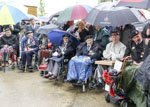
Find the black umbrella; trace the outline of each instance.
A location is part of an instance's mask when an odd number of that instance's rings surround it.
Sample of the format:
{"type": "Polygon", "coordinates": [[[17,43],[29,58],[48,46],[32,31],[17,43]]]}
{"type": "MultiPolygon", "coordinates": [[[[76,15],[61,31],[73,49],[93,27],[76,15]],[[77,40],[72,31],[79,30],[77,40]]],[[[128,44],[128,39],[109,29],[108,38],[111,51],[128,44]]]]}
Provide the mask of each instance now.
{"type": "Polygon", "coordinates": [[[41,27],[37,30],[37,33],[44,34],[48,34],[50,31],[59,29],[59,27],[58,26],[53,24],[48,24],[50,25],[46,25],[41,27]]]}
{"type": "Polygon", "coordinates": [[[129,24],[135,22],[143,22],[147,20],[140,14],[138,10],[134,8],[122,7],[112,7],[112,8],[101,10],[99,10],[95,8],[91,10],[91,11],[86,18],[85,21],[91,24],[96,25],[112,26],[119,26],[129,24]]]}
{"type": "Polygon", "coordinates": [[[134,7],[143,8],[147,9],[150,8],[150,0],[119,0],[119,1],[116,6],[121,6],[134,7]]]}

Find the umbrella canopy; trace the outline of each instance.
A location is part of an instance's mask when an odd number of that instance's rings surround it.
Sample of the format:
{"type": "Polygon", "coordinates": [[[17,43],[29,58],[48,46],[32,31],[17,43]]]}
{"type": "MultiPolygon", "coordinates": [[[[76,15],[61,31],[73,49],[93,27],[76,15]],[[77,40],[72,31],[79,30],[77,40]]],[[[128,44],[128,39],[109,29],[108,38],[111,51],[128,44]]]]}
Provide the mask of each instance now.
{"type": "Polygon", "coordinates": [[[33,19],[37,20],[39,19],[35,16],[31,14],[27,14],[27,17],[22,20],[30,21],[28,20],[33,19]]]}
{"type": "Polygon", "coordinates": [[[44,16],[39,16],[38,19],[39,21],[48,22],[49,20],[49,18],[44,16]]]}
{"type": "Polygon", "coordinates": [[[63,11],[61,13],[59,17],[58,18],[59,23],[61,21],[65,22],[63,21],[75,20],[80,19],[84,19],[91,10],[92,8],[90,6],[84,5],[74,5],[76,6],[72,6],[67,8],[63,11]]]}
{"type": "Polygon", "coordinates": [[[38,28],[37,33],[44,34],[48,34],[50,31],[55,30],[60,28],[58,26],[53,24],[48,24],[50,25],[41,26],[43,27],[38,28]]]}
{"type": "Polygon", "coordinates": [[[63,39],[63,35],[68,34],[70,35],[70,40],[75,47],[79,44],[79,40],[76,38],[71,34],[65,31],[58,30],[54,30],[48,33],[48,37],[52,43],[53,43],[58,46],[59,45],[60,45],[63,39]]]}
{"type": "Polygon", "coordinates": [[[11,1],[6,2],[5,0],[1,0],[0,3],[0,25],[4,25],[15,24],[28,16],[26,15],[27,11],[27,8],[23,6],[20,6],[22,5],[15,3],[17,2],[11,1]]]}
{"type": "Polygon", "coordinates": [[[115,5],[117,6],[121,6],[134,7],[143,8],[147,9],[150,8],[150,0],[119,0],[119,2],[115,5]]]}
{"type": "Polygon", "coordinates": [[[107,9],[108,9],[114,6],[114,3],[110,1],[108,2],[103,2],[101,3],[97,6],[95,8],[100,10],[107,9]]]}
{"type": "Polygon", "coordinates": [[[129,24],[135,22],[142,22],[146,21],[146,20],[137,9],[133,8],[123,7],[113,7],[109,9],[100,10],[96,9],[95,8],[91,10],[91,11],[86,18],[85,21],[91,24],[96,25],[112,26],[119,26],[129,24]]]}

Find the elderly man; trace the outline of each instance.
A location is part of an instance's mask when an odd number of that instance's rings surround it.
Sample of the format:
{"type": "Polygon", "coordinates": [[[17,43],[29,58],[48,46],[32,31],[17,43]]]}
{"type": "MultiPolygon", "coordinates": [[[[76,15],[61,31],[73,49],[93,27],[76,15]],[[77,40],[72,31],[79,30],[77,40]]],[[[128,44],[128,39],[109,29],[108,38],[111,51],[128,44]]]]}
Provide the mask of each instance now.
{"type": "Polygon", "coordinates": [[[77,84],[78,83],[79,84],[81,83],[89,77],[92,73],[92,65],[96,59],[100,58],[101,56],[101,49],[98,45],[94,43],[92,36],[87,36],[86,38],[86,42],[83,43],[78,46],[77,52],[75,56],[73,57],[69,63],[69,68],[67,78],[66,82],[67,81],[78,80],[77,84]]]}
{"type": "Polygon", "coordinates": [[[64,59],[68,59],[69,60],[72,56],[74,50],[71,42],[70,41],[70,35],[67,34],[63,36],[63,38],[62,42],[59,47],[57,47],[55,48],[53,53],[52,56],[54,57],[49,58],[49,61],[47,70],[49,73],[43,77],[51,79],[56,79],[57,77],[57,75],[60,70],[61,64],[64,59]]]}
{"type": "Polygon", "coordinates": [[[145,40],[144,40],[139,32],[140,31],[134,30],[133,30],[131,34],[131,39],[128,44],[126,49],[124,57],[132,55],[131,56],[133,57],[134,65],[141,66],[139,65],[143,64],[144,53],[146,45],[145,47],[145,40]]]}
{"type": "Polygon", "coordinates": [[[108,59],[109,60],[116,60],[118,58],[123,58],[126,48],[126,46],[118,40],[120,40],[120,35],[119,30],[118,32],[116,28],[115,30],[113,30],[111,36],[111,40],[112,42],[108,43],[110,44],[107,44],[106,48],[103,53],[104,58],[108,59]]]}
{"type": "Polygon", "coordinates": [[[39,46],[37,38],[33,36],[33,32],[31,31],[27,31],[26,34],[27,35],[23,37],[21,41],[21,48],[22,54],[21,52],[22,66],[22,70],[26,69],[25,68],[26,63],[27,61],[27,65],[28,69],[32,69],[32,65],[31,67],[32,62],[32,58],[33,54],[37,53],[39,48],[39,46]]]}

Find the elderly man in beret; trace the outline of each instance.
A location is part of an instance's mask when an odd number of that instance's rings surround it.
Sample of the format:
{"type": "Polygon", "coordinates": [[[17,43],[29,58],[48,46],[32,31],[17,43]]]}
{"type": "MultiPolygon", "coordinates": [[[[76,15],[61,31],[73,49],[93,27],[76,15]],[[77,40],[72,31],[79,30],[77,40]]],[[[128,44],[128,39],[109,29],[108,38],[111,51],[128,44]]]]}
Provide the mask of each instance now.
{"type": "Polygon", "coordinates": [[[61,65],[63,60],[66,59],[70,60],[74,51],[73,46],[73,45],[70,40],[70,35],[66,34],[64,36],[63,34],[63,39],[61,44],[59,46],[55,46],[55,47],[52,53],[52,57],[50,59],[49,57],[48,69],[47,67],[48,74],[43,77],[48,78],[52,80],[56,79],[58,75],[58,73],[60,70],[61,65]]]}
{"type": "Polygon", "coordinates": [[[128,56],[132,56],[133,57],[134,65],[141,66],[143,63],[144,53],[146,46],[145,45],[145,41],[142,37],[142,36],[139,31],[135,30],[133,30],[131,34],[131,40],[129,41],[127,45],[127,49],[126,49],[124,57],[128,56]]]}
{"type": "Polygon", "coordinates": [[[32,65],[31,67],[32,63],[32,58],[33,54],[36,54],[37,53],[39,48],[39,44],[37,39],[34,35],[33,37],[33,32],[31,31],[27,31],[25,36],[22,38],[21,43],[21,52],[22,50],[21,54],[22,66],[22,70],[26,69],[25,68],[26,63],[27,61],[27,67],[28,69],[32,69],[32,65]]]}
{"type": "Polygon", "coordinates": [[[111,37],[111,41],[113,42],[111,42],[108,44],[107,44],[106,48],[103,53],[104,58],[108,59],[109,60],[116,60],[118,58],[123,58],[126,48],[126,46],[118,40],[120,40],[120,32],[116,29],[115,28],[112,32],[111,37]]]}
{"type": "Polygon", "coordinates": [[[80,84],[86,80],[92,73],[92,65],[96,59],[100,58],[101,56],[102,48],[98,46],[95,42],[94,44],[93,36],[90,35],[85,38],[85,41],[87,42],[82,43],[77,47],[77,51],[75,56],[73,57],[69,63],[69,68],[68,72],[67,79],[66,81],[71,82],[73,80],[77,81],[78,84],[80,84]]]}

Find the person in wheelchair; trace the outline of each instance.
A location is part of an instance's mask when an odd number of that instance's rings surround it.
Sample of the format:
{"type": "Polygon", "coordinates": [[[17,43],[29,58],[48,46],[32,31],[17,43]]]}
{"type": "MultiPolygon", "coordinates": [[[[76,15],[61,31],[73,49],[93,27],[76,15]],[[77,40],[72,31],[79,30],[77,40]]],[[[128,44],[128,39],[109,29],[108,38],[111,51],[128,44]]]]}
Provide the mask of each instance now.
{"type": "Polygon", "coordinates": [[[31,31],[27,31],[26,34],[27,35],[23,37],[21,41],[21,52],[22,50],[21,55],[22,65],[21,69],[24,70],[25,69],[25,65],[27,64],[27,68],[30,69],[32,69],[32,65],[31,67],[32,63],[32,58],[33,54],[36,54],[38,52],[39,46],[37,38],[34,36],[33,37],[33,32],[31,31]]]}
{"type": "Polygon", "coordinates": [[[44,34],[42,34],[39,36],[39,40],[37,41],[39,41],[39,45],[38,58],[38,65],[40,65],[43,61],[44,58],[48,58],[51,57],[51,50],[53,49],[53,45],[52,44],[48,38],[48,36],[44,34]]]}
{"type": "Polygon", "coordinates": [[[102,49],[99,44],[94,43],[93,36],[89,35],[85,38],[86,42],[80,44],[77,48],[76,55],[73,57],[72,58],[69,63],[69,67],[67,77],[66,83],[67,82],[77,81],[77,84],[80,84],[84,82],[88,77],[92,75],[92,65],[95,61],[97,59],[101,57],[102,49]]]}
{"type": "Polygon", "coordinates": [[[120,32],[119,32],[116,28],[112,31],[111,38],[112,43],[111,41],[110,43],[106,45],[106,48],[103,53],[103,57],[108,60],[116,60],[118,58],[123,58],[124,54],[125,54],[126,46],[122,43],[120,41],[120,32]]]}
{"type": "Polygon", "coordinates": [[[57,48],[56,46],[54,50],[53,51],[51,59],[50,57],[49,60],[48,66],[47,68],[48,74],[43,77],[51,79],[56,79],[59,71],[60,71],[61,64],[64,59],[70,59],[72,56],[72,54],[74,50],[73,46],[70,40],[70,35],[66,34],[63,36],[63,38],[62,42],[57,48]]]}
{"type": "Polygon", "coordinates": [[[13,68],[14,66],[14,61],[18,59],[16,59],[17,57],[17,49],[18,41],[16,36],[14,35],[12,35],[11,31],[8,27],[5,31],[4,37],[3,35],[0,39],[0,49],[3,63],[2,64],[3,67],[4,65],[7,66],[9,65],[9,59],[11,56],[12,66],[13,68]]]}

